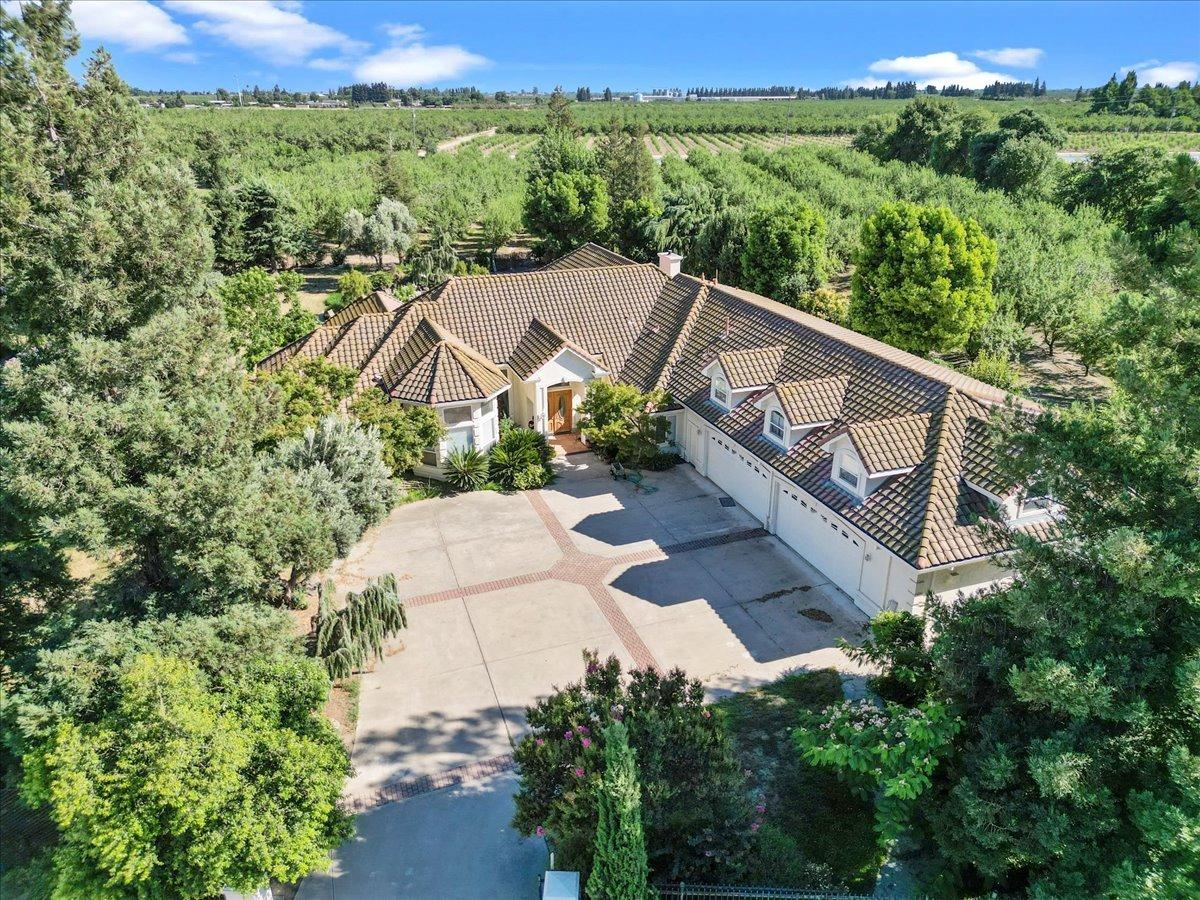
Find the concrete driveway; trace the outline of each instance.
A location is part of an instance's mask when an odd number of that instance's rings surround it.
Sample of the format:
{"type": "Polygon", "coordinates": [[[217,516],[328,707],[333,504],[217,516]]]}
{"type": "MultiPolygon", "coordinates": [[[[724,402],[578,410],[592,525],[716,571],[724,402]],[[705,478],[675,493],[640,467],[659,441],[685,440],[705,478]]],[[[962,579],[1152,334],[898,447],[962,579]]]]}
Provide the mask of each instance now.
{"type": "MultiPolygon", "coordinates": [[[[837,588],[736,506],[723,506],[721,491],[686,465],[646,477],[657,490],[648,494],[611,478],[605,465],[588,453],[560,461],[560,478],[545,490],[508,495],[480,492],[402,506],[363,540],[333,574],[342,589],[354,589],[383,572],[395,572],[408,607],[409,627],[388,656],[363,678],[349,804],[362,811],[360,837],[339,850],[333,874],[306,879],[300,897],[454,896],[518,896],[466,878],[467,870],[444,857],[424,857],[402,843],[390,857],[370,835],[401,834],[428,815],[440,823],[429,828],[502,836],[511,812],[511,747],[525,731],[523,707],[581,675],[584,648],[615,655],[627,666],[682,667],[716,695],[760,684],[796,667],[855,667],[835,645],[838,637],[859,638],[866,619],[837,588]],[[442,786],[492,784],[491,802],[472,804],[424,797],[442,786]],[[401,877],[411,867],[433,867],[401,877]]],[[[515,842],[513,853],[535,870],[545,862],[539,842],[515,842]]],[[[536,876],[527,894],[536,896],[536,876]]]]}

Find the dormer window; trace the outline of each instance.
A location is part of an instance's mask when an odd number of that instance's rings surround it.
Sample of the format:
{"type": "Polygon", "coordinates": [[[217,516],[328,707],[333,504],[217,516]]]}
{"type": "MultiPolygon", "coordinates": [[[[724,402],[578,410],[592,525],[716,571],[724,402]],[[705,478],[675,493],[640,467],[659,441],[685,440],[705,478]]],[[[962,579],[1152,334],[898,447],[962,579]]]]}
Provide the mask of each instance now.
{"type": "Polygon", "coordinates": [[[772,409],[769,415],[768,424],[768,432],[770,436],[784,443],[787,425],[782,412],[776,409],[772,409]]]}
{"type": "Polygon", "coordinates": [[[839,466],[838,471],[838,478],[857,492],[859,486],[859,478],[857,474],[844,466],[839,466]]]}
{"type": "Polygon", "coordinates": [[[729,399],[729,387],[725,379],[719,376],[715,376],[712,381],[711,394],[711,398],[715,403],[728,410],[730,406],[729,399]]]}

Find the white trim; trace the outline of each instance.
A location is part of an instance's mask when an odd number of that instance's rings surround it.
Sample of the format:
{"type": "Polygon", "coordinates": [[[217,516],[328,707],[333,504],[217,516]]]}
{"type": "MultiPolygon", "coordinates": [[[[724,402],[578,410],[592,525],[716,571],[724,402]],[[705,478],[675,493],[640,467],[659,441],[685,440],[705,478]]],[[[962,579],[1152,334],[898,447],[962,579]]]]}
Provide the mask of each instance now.
{"type": "Polygon", "coordinates": [[[564,354],[569,353],[592,370],[592,378],[610,375],[610,373],[600,365],[567,346],[564,346],[522,381],[526,383],[534,383],[538,381],[541,374],[545,369],[558,361],[564,354]]]}

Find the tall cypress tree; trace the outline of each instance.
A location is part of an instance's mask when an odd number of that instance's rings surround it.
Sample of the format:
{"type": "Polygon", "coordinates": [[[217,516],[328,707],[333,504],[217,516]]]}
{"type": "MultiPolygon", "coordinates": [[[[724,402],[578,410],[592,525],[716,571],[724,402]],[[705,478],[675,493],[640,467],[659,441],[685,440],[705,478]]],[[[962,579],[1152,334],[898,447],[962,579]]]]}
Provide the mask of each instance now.
{"type": "Polygon", "coordinates": [[[645,900],[649,871],[641,817],[641,795],[634,752],[629,744],[627,729],[621,721],[614,721],[604,729],[605,770],[601,782],[598,807],[599,818],[595,841],[592,869],[586,885],[587,896],[593,900],[645,900]]]}

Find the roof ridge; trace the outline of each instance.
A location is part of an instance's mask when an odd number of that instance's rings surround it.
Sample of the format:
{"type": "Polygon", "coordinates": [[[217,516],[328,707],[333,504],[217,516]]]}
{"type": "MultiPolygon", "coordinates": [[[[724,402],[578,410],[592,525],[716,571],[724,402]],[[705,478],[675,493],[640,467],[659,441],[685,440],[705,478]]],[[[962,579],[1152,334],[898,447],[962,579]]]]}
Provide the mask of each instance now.
{"type": "MultiPolygon", "coordinates": [[[[931,427],[937,428],[937,434],[933,449],[929,456],[929,484],[921,507],[923,512],[915,556],[916,567],[921,569],[921,561],[927,557],[930,543],[930,523],[934,490],[939,483],[938,472],[943,455],[949,442],[949,431],[947,427],[947,420],[950,414],[950,408],[957,392],[955,388],[950,387],[947,391],[940,409],[940,414],[936,422],[931,422],[931,427]]],[[[955,482],[957,485],[957,472],[955,482]]]]}
{"type": "Polygon", "coordinates": [[[709,292],[708,285],[702,283],[684,318],[678,334],[667,355],[661,373],[654,383],[654,389],[661,390],[667,382],[682,353],[683,348],[699,318],[700,311],[707,301],[709,292]]]}
{"type": "Polygon", "coordinates": [[[450,276],[444,283],[472,280],[522,278],[541,275],[563,275],[596,272],[611,270],[626,270],[642,269],[653,271],[666,279],[666,276],[656,264],[631,261],[626,263],[592,266],[584,268],[549,269],[541,268],[525,272],[485,273],[472,275],[460,275],[450,276]]]}

